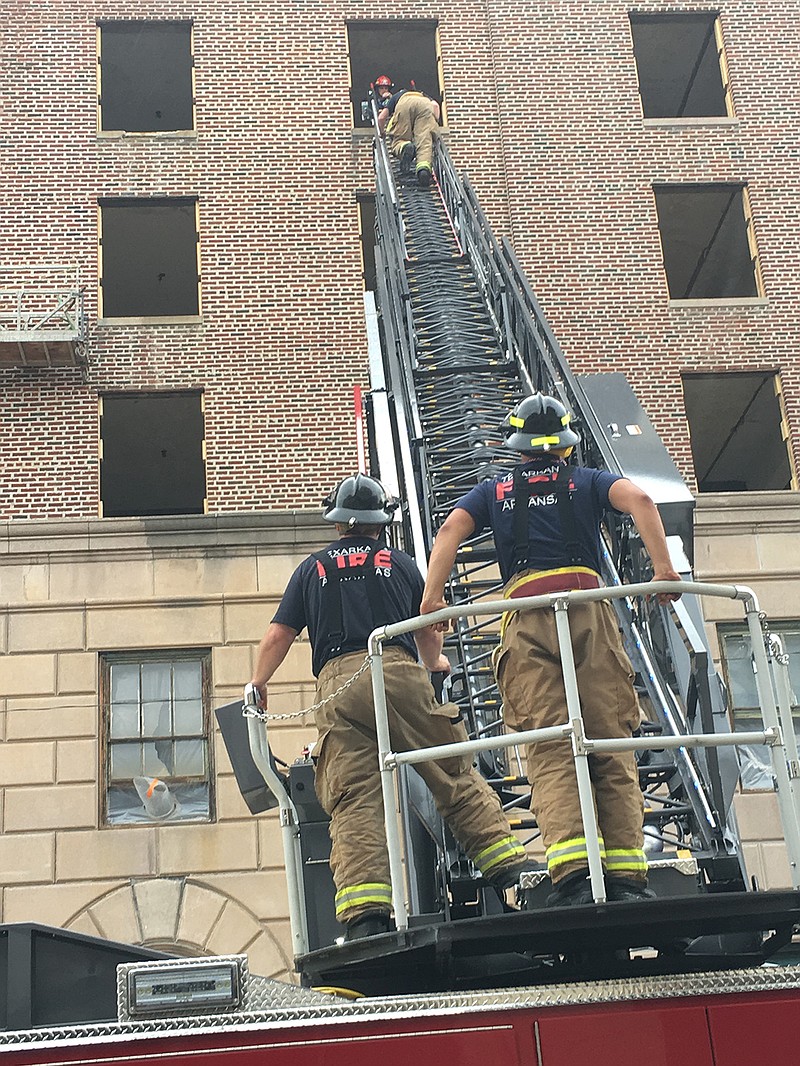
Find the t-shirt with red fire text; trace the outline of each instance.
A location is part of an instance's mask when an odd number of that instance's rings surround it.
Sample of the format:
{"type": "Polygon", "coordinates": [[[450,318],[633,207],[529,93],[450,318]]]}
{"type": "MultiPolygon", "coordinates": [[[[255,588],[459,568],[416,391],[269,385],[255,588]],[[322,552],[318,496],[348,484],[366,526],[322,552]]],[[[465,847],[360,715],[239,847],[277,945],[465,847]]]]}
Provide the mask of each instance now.
{"type": "MultiPolygon", "coordinates": [[[[532,457],[524,462],[522,473],[528,480],[530,487],[528,506],[528,564],[524,569],[549,570],[571,566],[571,561],[565,543],[556,495],[555,480],[562,463],[557,457],[543,455],[532,457]]],[[[476,534],[488,527],[492,530],[502,579],[507,582],[515,573],[514,560],[515,556],[513,470],[505,474],[479,484],[458,501],[454,506],[468,512],[474,521],[476,534]]],[[[600,523],[606,510],[613,510],[608,499],[609,489],[621,476],[589,467],[570,467],[570,480],[577,538],[580,550],[580,564],[600,572],[601,566],[600,523]]]]}
{"type": "MultiPolygon", "coordinates": [[[[313,555],[303,561],[291,577],[273,621],[290,627],[298,632],[307,627],[312,648],[312,671],[317,677],[325,663],[339,655],[359,651],[366,652],[368,635],[378,626],[402,621],[419,614],[424,582],[415,561],[403,551],[388,547],[381,541],[358,535],[346,535],[323,550],[340,574],[343,632],[340,639],[331,630],[330,597],[338,594],[334,586],[329,588],[324,566],[313,555]],[[373,565],[383,610],[380,618],[374,618],[366,586],[365,567],[373,565]]],[[[417,658],[416,645],[412,634],[403,634],[384,642],[384,646],[402,646],[417,658]]]]}

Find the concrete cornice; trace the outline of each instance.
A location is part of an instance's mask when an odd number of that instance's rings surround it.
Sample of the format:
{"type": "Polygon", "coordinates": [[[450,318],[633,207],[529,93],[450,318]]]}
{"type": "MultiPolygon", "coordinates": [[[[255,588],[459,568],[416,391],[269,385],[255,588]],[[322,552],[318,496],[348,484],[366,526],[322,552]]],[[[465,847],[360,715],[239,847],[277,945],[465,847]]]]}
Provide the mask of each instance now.
{"type": "Polygon", "coordinates": [[[760,491],[760,492],[699,494],[696,498],[695,521],[695,530],[697,537],[738,534],[791,533],[800,533],[800,491],[760,491]]]}
{"type": "Polygon", "coordinates": [[[270,511],[222,514],[134,518],[37,520],[11,520],[0,523],[0,556],[13,556],[16,562],[22,556],[72,556],[78,558],[106,553],[133,555],[165,551],[170,553],[211,554],[257,550],[259,554],[286,554],[307,553],[331,540],[331,527],[325,524],[317,511],[270,511]]]}

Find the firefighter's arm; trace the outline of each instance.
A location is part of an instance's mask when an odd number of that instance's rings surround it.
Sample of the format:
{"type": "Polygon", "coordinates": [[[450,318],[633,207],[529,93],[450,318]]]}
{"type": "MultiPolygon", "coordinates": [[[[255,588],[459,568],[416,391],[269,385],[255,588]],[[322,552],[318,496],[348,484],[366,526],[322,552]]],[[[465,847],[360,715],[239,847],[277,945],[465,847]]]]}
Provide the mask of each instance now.
{"type": "MultiPolygon", "coordinates": [[[[676,581],[681,579],[680,575],[673,569],[662,521],[656,505],[650,496],[632,482],[623,478],[612,485],[609,491],[609,501],[616,510],[630,514],[634,521],[652,562],[654,572],[652,581],[676,581]]],[[[663,593],[658,595],[658,602],[664,603],[681,598],[679,593],[663,593]]]]}
{"type": "MultiPolygon", "coordinates": [[[[470,513],[460,508],[454,508],[436,535],[429,561],[427,577],[420,610],[422,614],[432,613],[447,606],[444,597],[444,589],[453,567],[460,544],[474,532],[475,525],[470,513]]],[[[444,631],[450,627],[446,622],[437,624],[435,628],[444,631]]]]}
{"type": "Polygon", "coordinates": [[[443,653],[443,633],[432,627],[417,631],[413,634],[421,660],[426,669],[431,673],[442,672],[449,673],[451,668],[449,661],[443,653]]]}
{"type": "Polygon", "coordinates": [[[269,626],[259,646],[252,680],[252,684],[259,690],[264,706],[267,706],[266,685],[285,658],[291,646],[298,635],[296,630],[284,624],[272,622],[269,626]]]}
{"type": "Polygon", "coordinates": [[[390,114],[388,108],[382,108],[378,114],[378,128],[380,136],[384,136],[386,126],[390,117],[390,114]]]}

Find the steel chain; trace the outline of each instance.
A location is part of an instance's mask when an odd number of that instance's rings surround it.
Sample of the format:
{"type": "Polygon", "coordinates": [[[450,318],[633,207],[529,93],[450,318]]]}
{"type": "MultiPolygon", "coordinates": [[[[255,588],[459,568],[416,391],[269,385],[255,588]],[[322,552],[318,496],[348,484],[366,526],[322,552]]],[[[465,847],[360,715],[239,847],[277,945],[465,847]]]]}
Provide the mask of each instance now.
{"type": "Polygon", "coordinates": [[[316,711],[343,693],[371,666],[372,656],[367,654],[357,672],[326,698],[308,707],[298,711],[275,714],[250,706],[245,706],[243,711],[244,717],[254,717],[262,721],[280,721],[291,720],[316,711]]]}

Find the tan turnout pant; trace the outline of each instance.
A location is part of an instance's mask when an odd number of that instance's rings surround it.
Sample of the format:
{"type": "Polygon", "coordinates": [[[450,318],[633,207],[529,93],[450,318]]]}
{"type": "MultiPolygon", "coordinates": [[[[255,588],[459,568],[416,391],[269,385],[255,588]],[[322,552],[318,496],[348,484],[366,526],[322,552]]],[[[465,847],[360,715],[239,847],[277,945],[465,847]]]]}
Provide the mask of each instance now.
{"type": "MultiPolygon", "coordinates": [[[[317,711],[319,742],[316,770],[316,789],[322,806],[331,817],[330,830],[332,845],[330,863],[337,891],[336,906],[338,920],[346,922],[369,910],[391,910],[391,888],[385,832],[370,671],[366,671],[347,689],[317,711]]],[[[432,792],[437,808],[471,859],[486,875],[520,862],[526,853],[512,832],[496,794],[472,765],[470,756],[459,756],[418,764],[416,768],[432,792]]],[[[400,751],[466,740],[467,733],[455,704],[438,705],[427,672],[405,649],[390,646],[384,650],[383,662],[392,750],[400,751]]],[[[317,700],[325,699],[358,671],[365,653],[343,655],[325,664],[318,679],[317,700]]]]}
{"type": "Polygon", "coordinates": [[[412,141],[416,149],[416,169],[432,168],[433,137],[438,125],[435,115],[435,105],[429,98],[420,93],[410,91],[403,94],[398,101],[387,127],[387,133],[391,135],[391,152],[399,157],[405,144],[412,141]]]}
{"type": "MultiPolygon", "coordinates": [[[[568,613],[581,707],[588,739],[629,737],[640,721],[638,702],[632,685],[633,671],[622,645],[613,608],[607,601],[570,605],[568,613]]],[[[554,726],[567,722],[566,699],[553,610],[535,609],[509,615],[496,665],[497,677],[504,703],[504,717],[509,729],[520,730],[554,726]]],[[[586,866],[588,861],[571,746],[565,739],[527,745],[527,770],[532,789],[532,807],[543,837],[551,879],[554,883],[586,866]]],[[[646,879],[646,866],[643,848],[643,801],[633,752],[592,754],[589,759],[604,866],[608,874],[633,879],[646,879]]]]}

